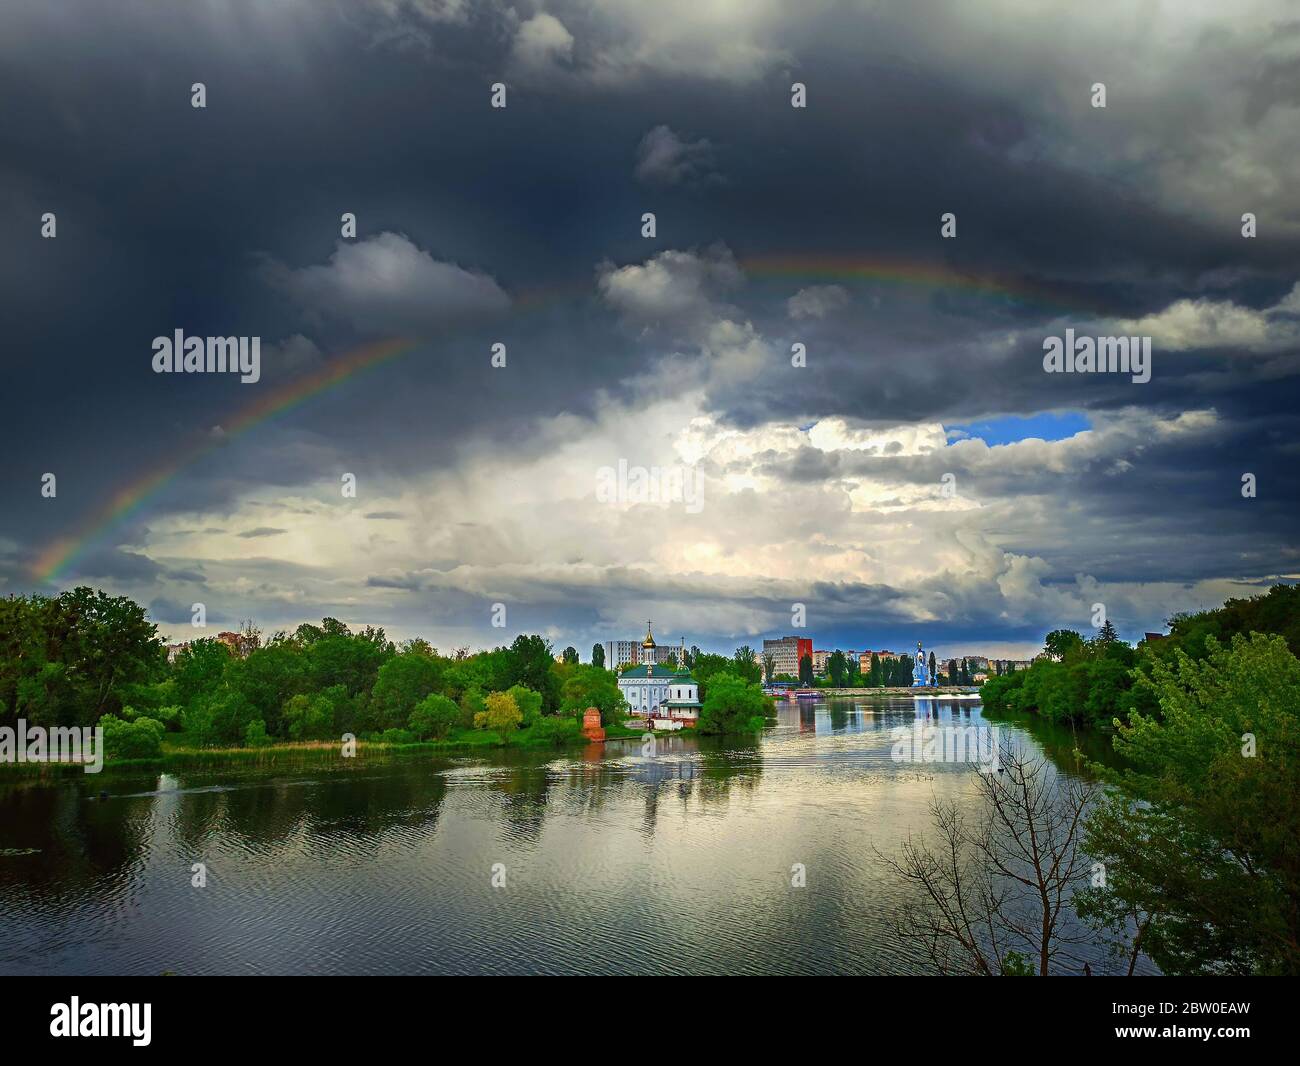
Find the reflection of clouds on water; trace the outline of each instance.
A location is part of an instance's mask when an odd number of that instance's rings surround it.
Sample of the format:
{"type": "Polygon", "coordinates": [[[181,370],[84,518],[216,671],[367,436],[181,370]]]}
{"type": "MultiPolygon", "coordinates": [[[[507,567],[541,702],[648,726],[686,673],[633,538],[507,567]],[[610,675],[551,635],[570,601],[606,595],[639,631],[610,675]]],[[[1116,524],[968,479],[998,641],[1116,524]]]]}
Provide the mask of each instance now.
{"type": "MultiPolygon", "coordinates": [[[[90,790],[63,782],[0,794],[0,847],[34,851],[0,861],[0,904],[9,934],[0,945],[0,966],[8,972],[535,972],[915,972],[920,965],[890,931],[891,915],[904,890],[873,859],[873,848],[894,852],[910,833],[927,833],[931,798],[970,798],[970,767],[895,764],[890,758],[890,732],[898,726],[981,723],[982,713],[971,701],[858,698],[783,707],[760,741],[689,736],[656,737],[653,756],[634,738],[592,750],[510,751],[357,760],[351,765],[111,775],[90,790]],[[209,888],[191,889],[189,866],[199,860],[209,865],[209,888]],[[489,869],[499,861],[508,871],[508,889],[490,890],[489,869]],[[809,887],[791,888],[790,867],[805,864],[809,887]],[[88,800],[107,784],[108,801],[88,800]]],[[[1036,735],[1031,725],[1003,727],[1017,743],[1059,749],[1070,736],[1036,735]]]]}

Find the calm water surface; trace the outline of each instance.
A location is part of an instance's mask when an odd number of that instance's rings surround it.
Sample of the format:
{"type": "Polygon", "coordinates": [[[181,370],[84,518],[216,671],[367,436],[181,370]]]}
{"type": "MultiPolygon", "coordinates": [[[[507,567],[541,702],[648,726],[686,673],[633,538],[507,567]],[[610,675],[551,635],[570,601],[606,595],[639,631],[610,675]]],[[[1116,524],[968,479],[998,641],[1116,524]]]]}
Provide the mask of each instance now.
{"type": "MultiPolygon", "coordinates": [[[[195,973],[923,973],[923,962],[893,931],[893,912],[908,891],[872,851],[894,854],[910,832],[927,832],[931,797],[974,797],[971,766],[895,763],[892,730],[917,720],[981,724],[977,701],[887,699],[782,704],[777,722],[748,745],[691,736],[660,739],[657,757],[643,758],[639,742],[620,742],[576,752],[367,758],[290,767],[68,777],[45,783],[0,779],[0,972],[10,974],[195,973]],[[191,865],[207,864],[207,887],[191,887],[191,865]],[[791,888],[793,863],[806,866],[807,888],[791,888]],[[505,888],[491,886],[496,863],[505,864],[505,888]]],[[[996,723],[1019,742],[1045,752],[1063,772],[1073,772],[1072,738],[1019,724],[996,723]]]]}

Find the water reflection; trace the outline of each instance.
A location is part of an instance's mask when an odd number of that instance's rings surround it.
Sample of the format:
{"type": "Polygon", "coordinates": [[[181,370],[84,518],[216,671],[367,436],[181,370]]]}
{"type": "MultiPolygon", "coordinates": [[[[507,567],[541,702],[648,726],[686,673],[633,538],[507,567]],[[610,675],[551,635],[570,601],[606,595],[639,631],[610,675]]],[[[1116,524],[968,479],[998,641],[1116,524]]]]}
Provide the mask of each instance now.
{"type": "MultiPolygon", "coordinates": [[[[0,783],[0,970],[7,973],[228,972],[654,972],[913,972],[921,964],[890,930],[902,888],[872,858],[872,845],[888,850],[928,825],[927,803],[936,795],[970,795],[969,766],[901,764],[891,757],[895,731],[916,723],[980,723],[976,701],[882,698],[782,704],[762,738],[749,741],[688,735],[657,737],[653,756],[637,741],[616,741],[571,752],[510,752],[491,755],[313,759],[268,770],[199,768],[160,775],[130,774],[0,783]],[[209,869],[206,889],[191,886],[191,866],[200,861],[209,869]],[[807,889],[790,886],[795,862],[807,868],[807,889]],[[506,887],[492,888],[491,871],[498,862],[506,870],[506,887]]],[[[1074,769],[1064,738],[1009,721],[998,726],[1074,769]]]]}

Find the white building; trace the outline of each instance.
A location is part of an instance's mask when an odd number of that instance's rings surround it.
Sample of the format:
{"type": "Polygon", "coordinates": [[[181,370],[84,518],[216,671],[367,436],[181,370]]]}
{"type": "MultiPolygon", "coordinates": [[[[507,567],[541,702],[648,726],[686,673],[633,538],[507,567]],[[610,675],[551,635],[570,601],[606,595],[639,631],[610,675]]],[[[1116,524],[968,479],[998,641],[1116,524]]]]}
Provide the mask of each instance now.
{"type": "Polygon", "coordinates": [[[608,640],[602,643],[605,655],[605,669],[616,670],[624,664],[638,662],[638,646],[636,640],[608,640]]]}
{"type": "MultiPolygon", "coordinates": [[[[673,730],[696,726],[700,709],[698,684],[683,666],[672,667],[655,664],[658,650],[648,624],[647,635],[641,645],[639,663],[619,676],[618,685],[633,715],[645,718],[654,729],[673,730]]],[[[684,641],[677,661],[682,662],[684,641]]]]}
{"type": "MultiPolygon", "coordinates": [[[[772,656],[775,674],[783,674],[798,677],[801,657],[805,655],[811,658],[813,654],[812,639],[788,636],[780,639],[767,639],[763,641],[762,656],[772,656]]],[[[762,667],[762,657],[758,661],[762,667]]]]}

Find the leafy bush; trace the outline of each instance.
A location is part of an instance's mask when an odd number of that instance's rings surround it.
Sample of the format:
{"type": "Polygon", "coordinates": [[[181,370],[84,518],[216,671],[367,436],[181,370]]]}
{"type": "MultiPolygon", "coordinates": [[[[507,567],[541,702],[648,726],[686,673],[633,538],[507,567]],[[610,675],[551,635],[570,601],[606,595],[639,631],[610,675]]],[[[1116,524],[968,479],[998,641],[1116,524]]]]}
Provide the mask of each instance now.
{"type": "Polygon", "coordinates": [[[182,729],[192,743],[199,747],[211,746],[215,741],[212,711],[206,703],[199,703],[181,710],[182,729]]]}
{"type": "Polygon", "coordinates": [[[445,739],[452,731],[460,726],[463,720],[463,713],[460,707],[449,698],[436,694],[430,694],[416,706],[409,716],[408,724],[412,733],[421,739],[445,739]]]}
{"type": "Polygon", "coordinates": [[[218,744],[236,746],[242,743],[248,725],[260,717],[251,703],[238,692],[231,690],[224,690],[217,693],[208,703],[212,718],[211,725],[213,741],[218,744]]]}
{"type": "Polygon", "coordinates": [[[98,723],[104,730],[104,745],[106,754],[109,758],[126,759],[138,759],[157,758],[162,754],[161,742],[165,729],[161,722],[145,717],[138,717],[129,722],[113,715],[103,715],[98,723]]]}
{"type": "Polygon", "coordinates": [[[628,710],[625,698],[618,686],[616,674],[599,667],[581,664],[573,668],[571,676],[563,683],[561,691],[560,713],[580,720],[586,709],[594,706],[600,710],[602,725],[621,724],[628,710]]]}
{"type": "Polygon", "coordinates": [[[443,660],[417,651],[397,654],[381,667],[372,694],[371,707],[376,723],[384,727],[398,727],[406,722],[414,709],[423,699],[437,689],[443,672],[443,660]]]}
{"type": "Polygon", "coordinates": [[[721,673],[713,676],[701,710],[698,728],[702,733],[723,734],[752,733],[762,731],[765,717],[772,709],[772,701],[764,695],[759,685],[729,673],[721,673]]]}
{"type": "Polygon", "coordinates": [[[576,718],[564,716],[550,716],[538,718],[528,730],[529,741],[540,744],[551,743],[557,745],[568,743],[577,737],[580,732],[580,723],[576,718]]]}
{"type": "Polygon", "coordinates": [[[323,693],[312,696],[297,694],[285,703],[282,715],[287,734],[292,740],[327,739],[334,734],[334,708],[332,702],[323,693]]]}
{"type": "Polygon", "coordinates": [[[543,700],[542,695],[522,685],[514,685],[507,690],[506,694],[514,700],[522,715],[522,722],[525,727],[530,726],[541,717],[543,700]]]}
{"type": "Polygon", "coordinates": [[[486,729],[496,732],[504,738],[516,731],[522,720],[522,714],[511,696],[503,692],[495,692],[488,695],[485,702],[485,710],[476,714],[474,718],[475,729],[486,729]]]}

